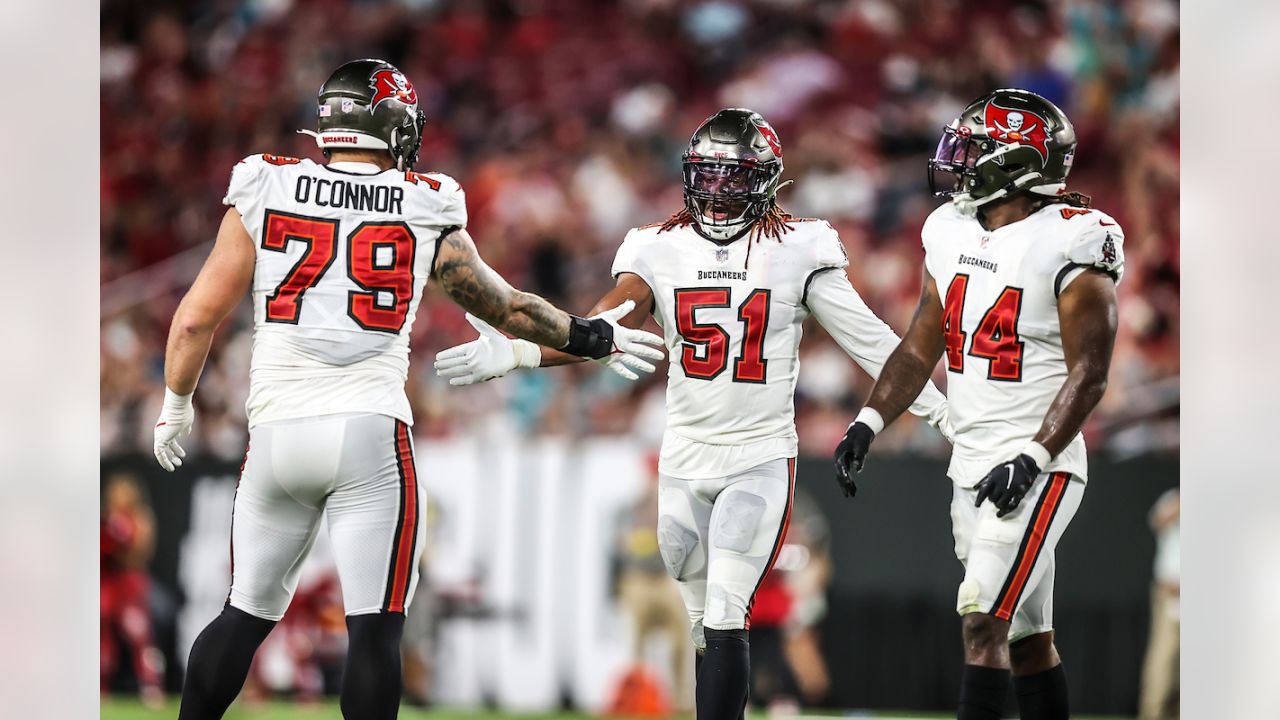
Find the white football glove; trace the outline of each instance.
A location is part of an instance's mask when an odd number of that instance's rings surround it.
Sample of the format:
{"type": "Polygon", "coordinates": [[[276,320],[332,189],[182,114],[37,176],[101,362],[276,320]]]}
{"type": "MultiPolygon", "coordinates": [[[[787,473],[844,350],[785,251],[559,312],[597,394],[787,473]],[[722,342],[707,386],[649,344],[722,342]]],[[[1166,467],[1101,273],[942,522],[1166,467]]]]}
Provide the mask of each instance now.
{"type": "Polygon", "coordinates": [[[509,338],[478,317],[468,313],[465,318],[481,334],[476,340],[446,349],[437,354],[434,365],[438,375],[449,380],[450,384],[456,386],[470,385],[504,376],[517,367],[538,367],[541,361],[541,348],[532,342],[509,338]]]}
{"type": "Polygon", "coordinates": [[[637,376],[628,370],[623,372],[628,367],[651,374],[655,369],[655,365],[645,360],[658,361],[664,360],[666,356],[662,349],[665,344],[663,338],[647,331],[625,327],[619,324],[619,320],[631,312],[635,307],[635,300],[627,300],[616,307],[593,316],[589,320],[601,319],[613,327],[613,336],[614,354],[600,359],[605,365],[625,378],[634,380],[637,376]],[[617,356],[617,361],[609,362],[617,356]]]}
{"type": "MultiPolygon", "coordinates": [[[[436,355],[435,366],[438,375],[449,380],[450,384],[456,386],[470,385],[504,376],[517,367],[538,367],[541,363],[541,348],[533,342],[509,338],[479,318],[467,313],[467,319],[480,334],[477,339],[442,351],[436,355]]],[[[596,361],[629,381],[638,379],[637,371],[651,374],[657,367],[646,359],[660,360],[666,356],[662,351],[648,347],[644,343],[662,345],[662,339],[650,333],[620,326],[615,322],[634,308],[634,301],[627,301],[617,307],[597,316],[614,326],[614,343],[618,351],[596,361]],[[623,350],[624,345],[631,350],[623,350]]]]}
{"type": "Polygon", "coordinates": [[[178,395],[166,388],[162,410],[154,429],[154,441],[153,450],[158,463],[167,471],[172,472],[183,463],[186,453],[178,443],[178,438],[190,435],[194,421],[194,411],[191,400],[193,394],[178,395]]]}

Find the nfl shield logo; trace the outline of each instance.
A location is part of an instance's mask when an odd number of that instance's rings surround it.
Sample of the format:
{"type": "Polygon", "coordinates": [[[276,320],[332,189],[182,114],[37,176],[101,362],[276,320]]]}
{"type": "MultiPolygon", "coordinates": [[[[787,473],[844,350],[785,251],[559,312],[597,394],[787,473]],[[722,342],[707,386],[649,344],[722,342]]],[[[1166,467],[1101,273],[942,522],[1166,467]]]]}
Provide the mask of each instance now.
{"type": "Polygon", "coordinates": [[[728,248],[717,248],[715,255],[717,262],[726,262],[729,256],[729,252],[728,248]]]}
{"type": "Polygon", "coordinates": [[[985,249],[989,242],[989,236],[982,236],[980,243],[980,248],[985,249]]]}

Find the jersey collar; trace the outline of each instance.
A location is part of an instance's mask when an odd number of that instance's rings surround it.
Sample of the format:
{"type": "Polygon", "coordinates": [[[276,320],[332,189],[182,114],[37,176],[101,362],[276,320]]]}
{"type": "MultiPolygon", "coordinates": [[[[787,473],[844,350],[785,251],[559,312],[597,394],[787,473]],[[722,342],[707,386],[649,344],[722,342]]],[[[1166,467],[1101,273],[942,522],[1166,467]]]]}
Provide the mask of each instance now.
{"type": "Polygon", "coordinates": [[[364,175],[376,175],[384,172],[375,164],[356,161],[340,161],[326,164],[324,167],[336,171],[349,174],[364,175]]]}

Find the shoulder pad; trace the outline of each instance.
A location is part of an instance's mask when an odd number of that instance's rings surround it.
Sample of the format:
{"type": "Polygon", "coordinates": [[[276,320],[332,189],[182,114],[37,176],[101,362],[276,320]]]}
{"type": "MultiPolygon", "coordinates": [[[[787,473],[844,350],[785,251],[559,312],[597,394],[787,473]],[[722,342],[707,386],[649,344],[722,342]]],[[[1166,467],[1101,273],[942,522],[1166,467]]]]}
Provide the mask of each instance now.
{"type": "Polygon", "coordinates": [[[467,220],[465,193],[458,182],[451,177],[442,173],[406,171],[402,175],[403,181],[414,189],[409,192],[416,216],[423,218],[422,223],[431,226],[466,228],[467,220]]]}
{"type": "MultiPolygon", "coordinates": [[[[268,163],[275,164],[285,164],[277,162],[272,163],[270,159],[276,159],[280,157],[267,154],[256,154],[247,157],[238,162],[232,169],[227,191],[223,199],[224,206],[236,206],[251,199],[258,179],[263,169],[268,163]]],[[[289,158],[296,163],[301,161],[289,158]]]]}
{"type": "MultiPolygon", "coordinates": [[[[1124,236],[1123,230],[1115,220],[1105,213],[1091,209],[1083,214],[1071,214],[1068,225],[1071,231],[1066,234],[1064,252],[1067,260],[1073,264],[1101,269],[1119,281],[1123,272],[1124,258],[1123,248],[1124,236]]],[[[1080,210],[1076,208],[1066,208],[1072,210],[1080,210]]]]}

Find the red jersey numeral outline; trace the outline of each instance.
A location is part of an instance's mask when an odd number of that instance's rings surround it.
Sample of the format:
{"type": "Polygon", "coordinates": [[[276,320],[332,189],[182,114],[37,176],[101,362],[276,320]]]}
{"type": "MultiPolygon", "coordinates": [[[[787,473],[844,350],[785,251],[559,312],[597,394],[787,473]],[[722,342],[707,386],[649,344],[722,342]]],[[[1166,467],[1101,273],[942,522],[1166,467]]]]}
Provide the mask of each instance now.
{"type": "Polygon", "coordinates": [[[990,360],[987,379],[1014,382],[1020,382],[1022,378],[1022,359],[1025,343],[1018,337],[1017,330],[1022,304],[1022,289],[1007,285],[993,304],[984,314],[971,342],[969,355],[990,360]]]}
{"type": "Polygon", "coordinates": [[[266,300],[266,320],[271,322],[298,324],[302,300],[307,290],[315,286],[331,265],[336,255],[338,221],[309,217],[267,209],[264,215],[262,245],[264,249],[277,252],[286,252],[290,240],[304,243],[306,248],[301,256],[266,300]]]}
{"type": "MultiPolygon", "coordinates": [[[[712,381],[728,367],[729,333],[718,324],[696,322],[695,313],[700,308],[730,308],[730,287],[711,288],[677,288],[674,292],[677,329],[682,338],[681,367],[687,377],[712,381]],[[704,348],[704,358],[698,358],[697,352],[699,348],[704,348]]],[[[767,361],[764,357],[764,344],[767,331],[771,301],[771,289],[754,289],[737,308],[737,317],[745,325],[741,351],[734,359],[733,381],[756,384],[767,383],[767,361]]]]}
{"type": "MultiPolygon", "coordinates": [[[[362,330],[399,333],[407,317],[415,286],[414,268],[417,241],[407,224],[401,221],[382,222],[370,221],[361,224],[346,237],[348,278],[360,289],[348,292],[347,314],[362,330]],[[391,292],[394,302],[390,308],[377,304],[378,292],[391,292]],[[390,264],[377,264],[378,247],[390,247],[390,264]]],[[[273,210],[265,210],[261,246],[269,251],[286,252],[290,240],[305,243],[305,251],[266,300],[265,321],[298,325],[303,299],[307,290],[317,285],[331,266],[337,254],[338,220],[304,216],[273,210]]]]}
{"type": "Polygon", "coordinates": [[[714,288],[678,288],[674,290],[677,329],[683,339],[681,366],[687,377],[708,380],[718,377],[727,367],[727,347],[729,339],[728,333],[718,325],[695,322],[696,309],[705,308],[729,308],[730,289],[726,287],[714,288]],[[704,358],[698,358],[696,352],[701,347],[704,351],[704,358]]]}
{"type": "Polygon", "coordinates": [[[413,271],[416,239],[406,223],[401,221],[385,222],[368,221],[361,224],[348,237],[348,278],[363,291],[351,291],[348,296],[347,313],[362,329],[382,332],[399,333],[407,317],[415,282],[413,271]],[[377,304],[378,292],[391,292],[394,303],[390,309],[377,304]],[[391,262],[381,266],[377,263],[377,250],[381,247],[389,248],[391,262]]]}
{"type": "MultiPolygon", "coordinates": [[[[1022,360],[1025,342],[1020,339],[1017,329],[1021,314],[1023,289],[1007,285],[989,309],[983,314],[971,340],[968,355],[989,360],[988,379],[997,381],[1018,382],[1022,381],[1022,360]]],[[[950,372],[964,372],[964,345],[968,335],[961,328],[964,305],[969,278],[968,274],[960,273],[954,276],[946,294],[941,328],[946,342],[947,367],[950,372]]]]}
{"type": "Polygon", "coordinates": [[[947,370],[954,372],[964,372],[964,346],[968,335],[961,329],[964,302],[969,278],[969,274],[959,273],[953,279],[946,293],[941,327],[946,343],[947,370]]]}
{"type": "Polygon", "coordinates": [[[752,291],[739,307],[737,317],[744,325],[744,337],[740,354],[735,359],[733,381],[738,382],[766,384],[767,361],[764,357],[764,339],[767,332],[771,302],[771,289],[757,289],[752,291]]]}

